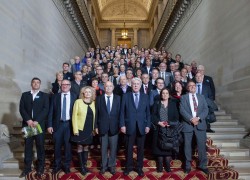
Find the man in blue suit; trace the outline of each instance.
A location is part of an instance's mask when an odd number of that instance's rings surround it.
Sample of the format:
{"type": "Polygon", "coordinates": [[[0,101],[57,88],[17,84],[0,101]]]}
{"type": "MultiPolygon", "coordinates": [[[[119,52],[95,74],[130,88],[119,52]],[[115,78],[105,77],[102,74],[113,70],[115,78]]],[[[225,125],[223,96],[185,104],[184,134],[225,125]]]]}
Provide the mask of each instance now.
{"type": "Polygon", "coordinates": [[[71,153],[71,147],[70,138],[72,129],[72,125],[71,121],[72,117],[72,111],[74,103],[77,98],[77,95],[71,92],[70,93],[71,84],[69,80],[63,80],[61,84],[61,93],[58,93],[53,96],[51,101],[48,120],[48,127],[47,129],[50,134],[53,134],[54,146],[54,165],[53,172],[51,173],[55,174],[60,171],[61,167],[61,149],[63,145],[64,147],[65,160],[64,165],[64,171],[66,174],[70,173],[71,153]]]}
{"type": "Polygon", "coordinates": [[[137,166],[136,170],[139,176],[144,176],[143,168],[144,148],[145,134],[149,133],[150,127],[150,110],[148,97],[146,94],[140,93],[140,90],[142,83],[141,79],[137,78],[133,78],[131,82],[132,92],[127,93],[123,95],[122,100],[121,106],[120,121],[121,132],[125,134],[126,138],[126,161],[124,173],[127,176],[133,169],[133,146],[136,141],[137,147],[137,166]]]}
{"type": "Polygon", "coordinates": [[[101,165],[101,169],[100,174],[104,174],[108,167],[110,172],[113,175],[117,172],[115,171],[116,161],[117,146],[118,140],[119,127],[120,105],[120,96],[113,94],[113,92],[114,86],[112,82],[109,81],[104,84],[105,94],[101,96],[98,96],[96,102],[96,120],[95,122],[97,123],[96,128],[97,126],[96,133],[100,135],[101,149],[101,159],[102,157],[101,165]],[[110,150],[109,157],[108,155],[108,146],[110,150]]]}
{"type": "Polygon", "coordinates": [[[184,149],[186,161],[185,164],[185,173],[189,173],[191,171],[192,151],[192,142],[193,134],[196,138],[198,149],[198,155],[200,163],[199,164],[199,169],[205,173],[206,174],[210,173],[209,172],[207,168],[206,142],[207,137],[206,136],[206,118],[208,114],[208,106],[204,97],[205,96],[199,95],[201,94],[196,94],[196,86],[195,82],[191,81],[187,83],[187,89],[189,92],[181,97],[180,110],[180,112],[183,117],[183,129],[182,131],[184,135],[184,149]]]}

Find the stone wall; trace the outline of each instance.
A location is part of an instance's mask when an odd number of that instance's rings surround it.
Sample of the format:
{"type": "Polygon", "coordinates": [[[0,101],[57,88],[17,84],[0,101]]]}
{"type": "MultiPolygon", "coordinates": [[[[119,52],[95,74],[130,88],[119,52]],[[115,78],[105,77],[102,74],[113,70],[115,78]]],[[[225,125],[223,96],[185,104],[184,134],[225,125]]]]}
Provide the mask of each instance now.
{"type": "Polygon", "coordinates": [[[229,112],[233,113],[233,117],[238,119],[250,129],[250,69],[250,43],[249,39],[250,35],[250,20],[249,16],[250,10],[250,6],[249,1],[245,0],[236,1],[232,0],[203,0],[172,44],[166,44],[174,55],[178,53],[182,54],[184,62],[191,62],[192,59],[196,59],[199,64],[205,65],[206,69],[206,74],[212,76],[215,82],[217,94],[216,100],[229,112]]]}
{"type": "Polygon", "coordinates": [[[30,80],[35,76],[39,77],[42,81],[42,90],[48,92],[51,82],[55,80],[55,72],[61,70],[62,63],[77,55],[82,56],[84,53],[82,48],[66,22],[55,5],[52,0],[35,1],[33,0],[2,0],[0,4],[0,37],[1,41],[0,48],[0,89],[1,93],[0,98],[0,123],[13,124],[20,116],[18,110],[19,101],[21,93],[24,91],[30,90],[30,80]]]}
{"type": "Polygon", "coordinates": [[[139,29],[138,32],[138,47],[141,48],[148,48],[150,43],[149,32],[149,30],[147,29],[139,29]]]}

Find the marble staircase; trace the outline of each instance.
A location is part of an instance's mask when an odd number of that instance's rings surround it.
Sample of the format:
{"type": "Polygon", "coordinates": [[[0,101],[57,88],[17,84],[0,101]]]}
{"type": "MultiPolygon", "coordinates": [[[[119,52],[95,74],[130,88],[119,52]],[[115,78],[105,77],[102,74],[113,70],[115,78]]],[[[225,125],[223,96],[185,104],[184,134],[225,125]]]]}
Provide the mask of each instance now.
{"type": "MultiPolygon", "coordinates": [[[[247,180],[250,179],[250,158],[249,147],[248,147],[240,142],[247,133],[245,127],[242,125],[240,125],[237,119],[233,119],[231,115],[222,110],[216,111],[217,122],[213,123],[211,127],[214,131],[215,129],[215,133],[209,133],[206,135],[213,140],[213,145],[216,145],[220,150],[220,154],[226,158],[229,162],[229,166],[238,171],[239,173],[239,179],[243,179],[247,180]]],[[[14,157],[6,160],[2,162],[0,170],[0,180],[8,180],[17,179],[20,174],[23,167],[23,146],[19,146],[12,150],[14,157]]],[[[14,136],[20,139],[21,145],[23,140],[22,140],[20,132],[20,127],[16,127],[16,132],[13,133],[14,136]]],[[[36,151],[34,146],[34,155],[36,158],[36,151]]]]}

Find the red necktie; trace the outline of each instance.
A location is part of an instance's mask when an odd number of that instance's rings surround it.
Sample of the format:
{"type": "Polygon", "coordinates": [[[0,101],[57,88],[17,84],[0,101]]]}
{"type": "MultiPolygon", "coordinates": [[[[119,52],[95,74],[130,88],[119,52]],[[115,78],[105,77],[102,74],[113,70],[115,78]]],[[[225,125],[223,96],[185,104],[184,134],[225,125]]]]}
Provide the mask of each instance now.
{"type": "Polygon", "coordinates": [[[194,94],[192,94],[192,96],[194,107],[194,111],[197,112],[198,108],[196,100],[194,94]]]}

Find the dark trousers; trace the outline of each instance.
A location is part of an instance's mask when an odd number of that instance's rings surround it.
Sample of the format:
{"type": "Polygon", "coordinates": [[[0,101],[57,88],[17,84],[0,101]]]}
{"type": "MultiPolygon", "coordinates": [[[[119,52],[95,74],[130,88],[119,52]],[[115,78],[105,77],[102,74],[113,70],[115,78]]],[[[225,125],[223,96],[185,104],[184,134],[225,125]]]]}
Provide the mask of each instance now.
{"type": "Polygon", "coordinates": [[[68,122],[61,122],[59,127],[56,132],[53,133],[54,147],[54,168],[60,168],[61,166],[61,151],[63,145],[64,147],[64,155],[65,157],[64,168],[69,168],[70,166],[72,154],[71,153],[71,145],[70,141],[71,131],[70,121],[66,121],[68,122]]]}
{"type": "Polygon", "coordinates": [[[45,157],[44,140],[44,132],[40,134],[32,137],[28,138],[25,139],[25,155],[24,159],[25,167],[25,171],[29,171],[31,170],[31,166],[33,157],[33,141],[35,140],[36,147],[37,153],[37,171],[42,171],[42,173],[44,169],[45,157]]]}
{"type": "Polygon", "coordinates": [[[125,136],[126,140],[126,163],[125,165],[126,169],[131,170],[133,169],[133,147],[136,142],[137,148],[137,169],[142,169],[143,167],[144,149],[144,147],[145,135],[141,135],[137,126],[135,133],[134,133],[131,135],[127,135],[125,136]]]}

